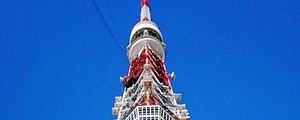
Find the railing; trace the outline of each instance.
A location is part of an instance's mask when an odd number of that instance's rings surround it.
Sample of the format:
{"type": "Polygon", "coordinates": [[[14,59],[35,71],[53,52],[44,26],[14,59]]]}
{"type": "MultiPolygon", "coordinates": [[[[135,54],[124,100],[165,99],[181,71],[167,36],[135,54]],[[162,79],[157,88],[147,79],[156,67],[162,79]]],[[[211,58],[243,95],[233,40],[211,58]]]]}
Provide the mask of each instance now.
{"type": "Polygon", "coordinates": [[[164,110],[161,106],[157,105],[153,105],[151,106],[137,106],[130,114],[125,120],[175,120],[171,115],[164,110]]]}
{"type": "Polygon", "coordinates": [[[134,34],[131,39],[131,43],[133,43],[137,40],[143,37],[144,33],[144,30],[148,30],[148,34],[150,34],[146,37],[150,37],[160,41],[161,42],[162,42],[162,38],[158,32],[153,29],[149,28],[144,28],[137,30],[134,34]]]}

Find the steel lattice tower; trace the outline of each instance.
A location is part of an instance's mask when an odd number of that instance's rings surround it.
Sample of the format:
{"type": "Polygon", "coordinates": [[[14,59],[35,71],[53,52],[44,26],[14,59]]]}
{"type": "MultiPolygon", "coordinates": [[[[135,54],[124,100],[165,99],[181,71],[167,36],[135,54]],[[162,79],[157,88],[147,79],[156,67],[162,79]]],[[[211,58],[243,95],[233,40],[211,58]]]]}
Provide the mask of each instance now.
{"type": "Polygon", "coordinates": [[[175,77],[174,73],[168,74],[166,70],[165,63],[166,46],[163,40],[162,35],[157,25],[153,22],[151,20],[148,0],[142,0],[141,5],[141,10],[140,21],[133,28],[131,33],[130,38],[129,44],[127,48],[127,54],[130,65],[129,71],[127,76],[121,77],[119,78],[124,86],[124,91],[123,96],[119,96],[115,97],[115,102],[114,106],[112,110],[113,115],[117,115],[117,120],[189,120],[190,118],[189,114],[186,108],[185,104],[177,104],[177,100],[181,100],[181,94],[177,94],[173,93],[172,87],[169,80],[173,80],[175,77]]]}

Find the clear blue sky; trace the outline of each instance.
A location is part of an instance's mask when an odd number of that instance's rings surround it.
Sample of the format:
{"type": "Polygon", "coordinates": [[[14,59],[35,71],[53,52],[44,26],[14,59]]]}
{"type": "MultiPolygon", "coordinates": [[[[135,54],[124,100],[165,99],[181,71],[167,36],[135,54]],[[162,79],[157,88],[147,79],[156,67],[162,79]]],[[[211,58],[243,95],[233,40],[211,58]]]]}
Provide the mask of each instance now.
{"type": "MultiPolygon", "coordinates": [[[[300,21],[300,1],[296,0],[195,0],[191,1],[181,0],[150,0],[152,18],[160,27],[167,45],[167,71],[176,73],[176,80],[172,82],[174,91],[183,93],[183,99],[181,103],[186,103],[193,120],[300,120],[300,114],[300,21]]],[[[119,81],[119,77],[128,73],[128,63],[125,51],[128,41],[131,28],[139,20],[140,0],[95,0],[117,40],[113,39],[104,22],[97,12],[95,7],[91,4],[91,0],[0,0],[0,120],[112,120],[111,109],[116,95],[122,95],[123,88],[119,81]]]]}

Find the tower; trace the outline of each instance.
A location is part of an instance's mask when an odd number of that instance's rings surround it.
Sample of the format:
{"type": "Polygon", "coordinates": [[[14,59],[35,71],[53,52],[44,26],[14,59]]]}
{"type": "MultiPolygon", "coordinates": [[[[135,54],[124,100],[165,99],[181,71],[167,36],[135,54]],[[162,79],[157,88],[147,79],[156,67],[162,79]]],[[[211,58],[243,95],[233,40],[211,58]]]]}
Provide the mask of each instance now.
{"type": "Polygon", "coordinates": [[[127,48],[127,54],[130,65],[128,75],[119,78],[121,82],[124,86],[123,96],[119,96],[115,97],[115,101],[114,106],[112,110],[113,115],[117,115],[117,120],[190,120],[190,117],[185,105],[186,104],[177,104],[177,101],[181,100],[181,94],[175,93],[173,92],[170,80],[174,80],[175,76],[173,72],[171,74],[167,74],[165,63],[166,46],[163,40],[162,35],[158,27],[155,23],[151,21],[151,18],[148,0],[141,0],[141,6],[140,21],[134,26],[131,32],[129,44],[127,48]]]}

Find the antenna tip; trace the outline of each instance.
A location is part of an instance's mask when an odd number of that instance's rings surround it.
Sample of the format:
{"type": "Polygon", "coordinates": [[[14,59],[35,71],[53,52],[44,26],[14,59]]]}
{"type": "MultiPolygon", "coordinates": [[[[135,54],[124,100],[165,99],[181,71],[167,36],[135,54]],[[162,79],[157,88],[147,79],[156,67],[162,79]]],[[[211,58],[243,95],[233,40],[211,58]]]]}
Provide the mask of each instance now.
{"type": "Polygon", "coordinates": [[[141,6],[143,7],[144,5],[149,6],[149,0],[142,0],[141,6]]]}

